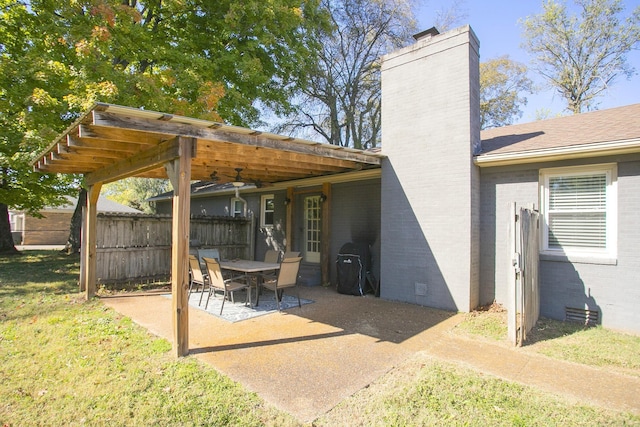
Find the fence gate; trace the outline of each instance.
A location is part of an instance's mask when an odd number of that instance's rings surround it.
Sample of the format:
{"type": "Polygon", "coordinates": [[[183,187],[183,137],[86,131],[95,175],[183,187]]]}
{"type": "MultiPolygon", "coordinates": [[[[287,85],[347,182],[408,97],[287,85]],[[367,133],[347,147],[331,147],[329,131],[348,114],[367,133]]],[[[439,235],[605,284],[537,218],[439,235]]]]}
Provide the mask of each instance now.
{"type": "Polygon", "coordinates": [[[509,276],[508,331],[509,340],[520,347],[526,340],[527,334],[538,321],[540,305],[538,274],[539,262],[539,213],[532,208],[516,208],[516,204],[512,203],[510,207],[510,250],[512,263],[509,276]]]}

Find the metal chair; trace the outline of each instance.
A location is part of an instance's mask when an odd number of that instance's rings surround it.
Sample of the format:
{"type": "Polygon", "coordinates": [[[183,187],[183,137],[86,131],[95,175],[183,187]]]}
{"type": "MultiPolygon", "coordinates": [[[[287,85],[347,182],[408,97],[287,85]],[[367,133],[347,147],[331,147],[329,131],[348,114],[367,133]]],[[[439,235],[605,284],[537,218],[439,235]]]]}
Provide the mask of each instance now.
{"type": "MultiPolygon", "coordinates": [[[[296,288],[299,307],[301,307],[301,303],[299,294],[299,290],[297,282],[300,265],[302,257],[297,257],[295,258],[286,258],[281,262],[279,271],[276,279],[272,280],[266,280],[260,284],[261,286],[274,291],[278,309],[279,312],[281,310],[280,303],[285,288],[296,288]]],[[[258,292],[256,303],[258,306],[260,293],[258,292]]]]}
{"type": "MultiPolygon", "coordinates": [[[[207,283],[207,276],[203,273],[199,262],[196,256],[192,255],[189,255],[189,264],[190,274],[189,293],[188,291],[189,298],[195,284],[196,292],[201,285],[202,287],[202,294],[204,294],[204,290],[207,283]]],[[[201,304],[202,296],[201,294],[199,305],[201,304]]]]}
{"type": "Polygon", "coordinates": [[[209,279],[209,292],[205,306],[205,311],[207,308],[211,294],[218,290],[222,291],[224,293],[220,313],[221,316],[226,299],[230,294],[231,298],[231,301],[234,302],[233,292],[245,289],[247,289],[247,298],[245,302],[245,306],[247,301],[251,302],[251,289],[249,285],[245,283],[234,282],[230,279],[225,280],[222,276],[220,265],[216,259],[204,257],[204,260],[207,268],[209,279]]]}

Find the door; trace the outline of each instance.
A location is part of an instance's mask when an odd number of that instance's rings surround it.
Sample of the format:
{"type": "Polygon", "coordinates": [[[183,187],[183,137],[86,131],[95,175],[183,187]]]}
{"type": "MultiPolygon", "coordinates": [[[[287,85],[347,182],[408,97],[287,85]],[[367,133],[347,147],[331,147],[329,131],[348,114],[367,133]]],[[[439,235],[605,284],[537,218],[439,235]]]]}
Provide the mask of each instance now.
{"type": "Polygon", "coordinates": [[[304,254],[304,261],[312,263],[320,263],[321,233],[321,205],[320,196],[308,196],[304,198],[304,242],[303,246],[305,249],[304,254]]]}

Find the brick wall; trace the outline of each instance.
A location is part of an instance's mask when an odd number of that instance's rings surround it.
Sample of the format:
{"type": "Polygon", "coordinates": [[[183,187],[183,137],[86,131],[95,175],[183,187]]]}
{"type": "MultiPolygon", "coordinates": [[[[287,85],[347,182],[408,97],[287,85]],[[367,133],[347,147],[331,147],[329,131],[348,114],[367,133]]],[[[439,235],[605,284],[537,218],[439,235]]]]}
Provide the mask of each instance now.
{"type": "Polygon", "coordinates": [[[447,309],[465,311],[475,308],[479,300],[479,172],[473,164],[472,156],[480,141],[479,104],[478,42],[470,27],[463,27],[414,44],[384,57],[382,69],[382,152],[389,157],[382,166],[381,257],[381,297],[447,309]]]}
{"type": "Polygon", "coordinates": [[[637,273],[640,269],[640,257],[637,252],[640,245],[640,227],[636,226],[640,207],[640,156],[627,156],[616,158],[599,158],[587,160],[507,167],[486,168],[482,170],[481,191],[481,303],[489,303],[494,300],[506,305],[507,289],[507,276],[510,264],[508,245],[508,203],[513,202],[523,205],[534,203],[539,207],[539,194],[538,177],[540,168],[557,167],[617,162],[618,166],[618,228],[617,257],[614,264],[585,259],[581,261],[550,260],[544,257],[540,264],[540,304],[542,316],[561,320],[565,320],[565,307],[599,310],[603,327],[640,333],[640,280],[637,273]]]}

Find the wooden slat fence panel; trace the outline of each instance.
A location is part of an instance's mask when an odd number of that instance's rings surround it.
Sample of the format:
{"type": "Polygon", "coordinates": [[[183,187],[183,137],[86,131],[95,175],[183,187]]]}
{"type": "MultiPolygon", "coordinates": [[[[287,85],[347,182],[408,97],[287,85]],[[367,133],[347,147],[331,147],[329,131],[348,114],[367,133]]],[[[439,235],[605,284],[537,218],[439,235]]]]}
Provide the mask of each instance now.
{"type": "Polygon", "coordinates": [[[539,285],[539,213],[533,209],[520,208],[516,209],[515,203],[511,203],[511,217],[510,234],[512,261],[510,277],[511,281],[509,287],[510,294],[508,308],[508,328],[509,340],[520,346],[524,343],[529,332],[538,321],[540,308],[539,285]]]}
{"type": "Polygon", "coordinates": [[[526,341],[528,334],[538,321],[540,308],[540,301],[538,285],[539,253],[539,213],[530,209],[520,209],[521,226],[522,256],[523,261],[522,276],[522,299],[521,303],[522,311],[521,319],[522,331],[522,337],[520,345],[526,341]]]}
{"type": "MultiPolygon", "coordinates": [[[[171,272],[171,240],[172,220],[170,216],[164,215],[118,214],[104,213],[98,215],[97,228],[97,279],[99,284],[118,283],[139,283],[169,280],[171,272]]],[[[205,248],[218,248],[223,259],[251,258],[251,220],[243,218],[219,217],[194,217],[191,221],[190,240],[205,248]]]]}

